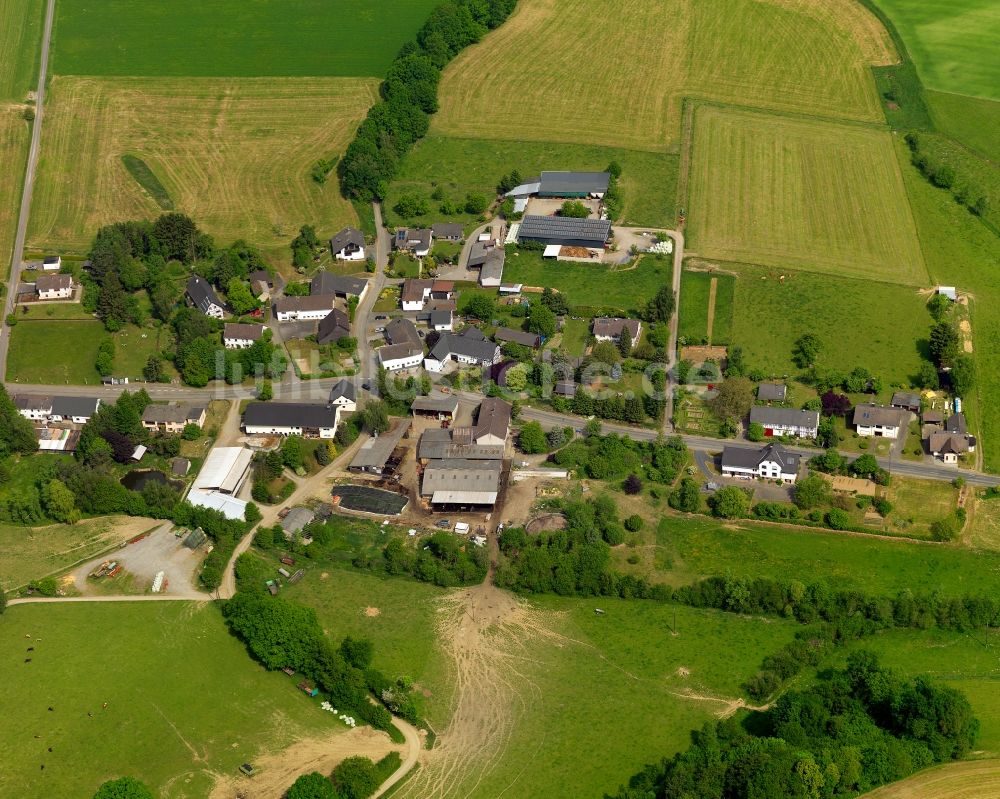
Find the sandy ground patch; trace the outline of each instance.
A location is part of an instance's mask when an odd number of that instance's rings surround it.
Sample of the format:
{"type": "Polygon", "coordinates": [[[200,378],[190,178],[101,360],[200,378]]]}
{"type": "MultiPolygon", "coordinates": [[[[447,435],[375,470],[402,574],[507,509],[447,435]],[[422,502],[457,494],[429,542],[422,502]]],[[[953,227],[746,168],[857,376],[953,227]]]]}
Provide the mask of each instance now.
{"type": "Polygon", "coordinates": [[[283,795],[299,775],[315,771],[328,775],[335,766],[347,757],[361,755],[377,761],[392,751],[400,751],[402,747],[392,744],[386,733],[376,731],[369,727],[360,727],[350,730],[333,732],[330,736],[299,741],[286,749],[252,760],[257,774],[250,779],[239,775],[216,775],[216,783],[209,799],[274,799],[283,795]]]}
{"type": "Polygon", "coordinates": [[[381,615],[381,610],[376,607],[365,607],[364,613],[366,617],[377,617],[381,615]]]}

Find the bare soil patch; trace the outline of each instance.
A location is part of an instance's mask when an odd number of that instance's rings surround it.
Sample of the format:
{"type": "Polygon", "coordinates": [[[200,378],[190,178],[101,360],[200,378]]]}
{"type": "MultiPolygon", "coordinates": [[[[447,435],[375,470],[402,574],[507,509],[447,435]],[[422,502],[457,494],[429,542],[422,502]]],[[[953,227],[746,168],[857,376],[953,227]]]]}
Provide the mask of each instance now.
{"type": "Polygon", "coordinates": [[[364,613],[366,617],[377,617],[381,615],[381,611],[379,608],[370,606],[365,608],[364,613]]]}
{"type": "Polygon", "coordinates": [[[681,348],[681,358],[690,361],[695,364],[699,364],[711,359],[721,363],[726,357],[728,349],[724,346],[685,346],[681,348]]]}
{"type": "Polygon", "coordinates": [[[529,522],[525,529],[530,534],[536,534],[545,531],[566,529],[566,520],[562,513],[553,513],[537,517],[529,522]]]}

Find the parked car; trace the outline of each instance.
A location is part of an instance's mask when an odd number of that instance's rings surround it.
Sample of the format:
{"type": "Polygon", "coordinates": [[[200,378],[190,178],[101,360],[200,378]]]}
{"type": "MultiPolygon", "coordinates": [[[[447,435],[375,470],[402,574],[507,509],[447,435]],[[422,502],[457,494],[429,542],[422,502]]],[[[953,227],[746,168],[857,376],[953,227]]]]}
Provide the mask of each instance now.
{"type": "Polygon", "coordinates": [[[436,525],[438,528],[447,529],[451,527],[450,520],[442,519],[438,521],[437,520],[436,525]]]}

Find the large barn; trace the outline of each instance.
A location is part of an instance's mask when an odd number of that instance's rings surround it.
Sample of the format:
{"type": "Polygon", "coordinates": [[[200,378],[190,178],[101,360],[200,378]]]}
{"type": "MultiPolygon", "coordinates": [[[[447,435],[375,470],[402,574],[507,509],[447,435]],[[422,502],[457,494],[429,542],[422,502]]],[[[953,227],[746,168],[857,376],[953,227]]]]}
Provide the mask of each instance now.
{"type": "Polygon", "coordinates": [[[588,248],[603,248],[610,236],[611,224],[608,220],[528,215],[523,218],[518,231],[518,241],[536,241],[548,245],[578,246],[588,248]]]}

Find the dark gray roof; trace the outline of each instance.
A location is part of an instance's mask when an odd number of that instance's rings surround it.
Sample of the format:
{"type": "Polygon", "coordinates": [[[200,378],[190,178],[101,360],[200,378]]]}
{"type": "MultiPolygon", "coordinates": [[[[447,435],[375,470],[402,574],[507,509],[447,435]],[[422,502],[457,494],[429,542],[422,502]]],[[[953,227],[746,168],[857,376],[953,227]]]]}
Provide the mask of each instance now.
{"type": "Polygon", "coordinates": [[[243,414],[244,425],[311,428],[332,427],[336,426],[337,409],[329,405],[321,404],[266,402],[253,402],[248,405],[243,414]]]}
{"type": "Polygon", "coordinates": [[[814,428],[818,427],[819,421],[819,412],[780,407],[754,406],[750,412],[750,421],[759,423],[767,427],[772,425],[789,427],[814,428]]]}
{"type": "Polygon", "coordinates": [[[348,314],[338,309],[333,309],[327,316],[320,320],[317,331],[317,343],[323,344],[350,336],[350,322],[348,314]]]}
{"type": "Polygon", "coordinates": [[[407,358],[423,353],[423,347],[409,342],[402,343],[382,346],[376,350],[380,362],[384,363],[390,361],[407,358]]]}
{"type": "Polygon", "coordinates": [[[354,383],[346,379],[342,379],[335,384],[331,390],[330,399],[331,402],[339,398],[346,398],[352,401],[356,401],[357,392],[354,383]]]}
{"type": "Polygon", "coordinates": [[[54,396],[52,400],[52,415],[67,417],[89,417],[97,411],[101,399],[93,397],[82,397],[54,396]]]}
{"type": "Polygon", "coordinates": [[[495,330],[494,337],[497,341],[511,342],[534,348],[538,346],[540,342],[540,337],[536,334],[523,331],[519,331],[504,327],[500,327],[495,330]]]}
{"type": "Polygon", "coordinates": [[[405,318],[396,318],[389,322],[385,327],[385,337],[388,342],[393,345],[406,343],[418,346],[422,348],[422,341],[413,322],[409,319],[405,318]]]}
{"type": "Polygon", "coordinates": [[[430,326],[435,327],[442,325],[449,325],[452,321],[452,311],[432,311],[429,316],[430,326]]]}
{"type": "Polygon", "coordinates": [[[491,278],[497,281],[502,280],[506,252],[503,247],[497,247],[487,253],[484,261],[481,266],[480,277],[480,282],[491,278]]]}
{"type": "MultiPolygon", "coordinates": [[[[413,411],[442,412],[454,413],[457,411],[459,402],[458,398],[454,396],[417,396],[414,400],[411,407],[413,411]]],[[[449,442],[450,440],[450,430],[445,430],[448,434],[449,442]]]]}
{"type": "Polygon", "coordinates": [[[470,268],[480,266],[484,264],[489,253],[498,248],[496,243],[492,241],[486,242],[474,241],[470,249],[469,259],[467,264],[470,268]]]}
{"type": "Polygon", "coordinates": [[[224,331],[223,335],[224,339],[236,339],[256,341],[262,338],[265,327],[261,324],[227,323],[224,326],[224,331]]]}
{"type": "Polygon", "coordinates": [[[797,473],[800,461],[800,456],[787,450],[775,441],[759,449],[736,446],[725,446],[722,455],[722,467],[729,467],[756,470],[759,465],[766,460],[778,463],[782,468],[783,474],[797,473]]]}
{"type": "Polygon", "coordinates": [[[783,402],[787,395],[787,386],[782,383],[762,383],[758,386],[757,395],[758,399],[762,401],[774,401],[783,402]]]}
{"type": "Polygon", "coordinates": [[[967,433],[967,424],[963,413],[954,413],[945,420],[944,427],[946,432],[963,435],[967,433]]]}
{"type": "Polygon", "coordinates": [[[461,239],[464,234],[463,225],[456,223],[436,223],[432,225],[432,231],[435,238],[444,239],[461,239]]]}
{"type": "Polygon", "coordinates": [[[221,308],[223,305],[219,299],[211,285],[203,278],[197,275],[193,275],[186,284],[186,292],[196,307],[205,314],[212,304],[221,308]]]}
{"type": "Polygon", "coordinates": [[[38,292],[72,288],[72,276],[61,274],[42,274],[37,277],[35,284],[38,292]]]}
{"type": "Polygon", "coordinates": [[[584,241],[596,246],[603,246],[610,235],[611,223],[607,220],[528,215],[522,220],[518,233],[519,240],[568,241],[584,241]]]}
{"type": "Polygon", "coordinates": [[[306,296],[292,296],[282,297],[274,303],[275,312],[294,312],[313,311],[327,309],[332,309],[336,301],[336,295],[331,293],[313,294],[306,296]]]}
{"type": "Polygon", "coordinates": [[[539,192],[549,194],[567,193],[571,194],[582,193],[598,193],[602,194],[607,192],[610,178],[609,173],[605,172],[542,171],[541,175],[539,192]]]}
{"type": "Polygon", "coordinates": [[[916,410],[920,409],[920,394],[909,392],[898,391],[893,394],[890,403],[893,406],[916,410]]]}
{"type": "Polygon", "coordinates": [[[560,381],[555,384],[554,389],[554,393],[564,396],[575,396],[579,385],[574,381],[560,381]]]}
{"type": "Polygon", "coordinates": [[[439,361],[446,359],[451,353],[474,359],[481,362],[488,363],[492,362],[496,356],[497,346],[494,342],[485,340],[480,332],[474,328],[468,328],[460,334],[444,333],[431,351],[431,357],[439,361]]]}
{"type": "Polygon", "coordinates": [[[395,249],[424,249],[429,248],[432,237],[432,230],[428,229],[413,229],[401,228],[397,230],[393,240],[393,245],[395,249]]]}
{"type": "Polygon", "coordinates": [[[411,423],[409,419],[397,420],[394,428],[377,437],[371,438],[363,443],[348,468],[353,469],[379,469],[383,467],[397,445],[410,427],[411,423]]]}
{"type": "Polygon", "coordinates": [[[32,410],[39,411],[43,410],[47,411],[51,409],[53,401],[51,397],[47,395],[27,394],[17,394],[12,397],[15,407],[19,410],[32,410]]]}
{"type": "Polygon", "coordinates": [[[365,244],[364,234],[360,231],[351,227],[342,229],[329,242],[331,253],[336,253],[345,249],[348,245],[352,245],[363,248],[365,244]]]}
{"type": "Polygon", "coordinates": [[[349,296],[360,296],[368,283],[365,279],[333,274],[324,270],[315,274],[310,284],[310,293],[316,295],[335,294],[349,296]]]}
{"type": "Polygon", "coordinates": [[[853,422],[854,426],[878,426],[897,427],[902,425],[904,420],[904,412],[897,409],[865,403],[854,407],[853,422]]]}
{"type": "Polygon", "coordinates": [[[617,338],[621,337],[623,329],[627,329],[634,344],[640,333],[641,323],[637,320],[631,319],[600,317],[593,320],[592,331],[595,336],[617,338]]]}
{"type": "Polygon", "coordinates": [[[486,397],[481,403],[474,431],[473,438],[477,440],[483,435],[490,434],[503,438],[507,436],[511,419],[512,405],[496,397],[486,397]]]}
{"type": "Polygon", "coordinates": [[[425,468],[421,485],[421,495],[432,495],[437,491],[483,492],[494,493],[498,491],[502,466],[502,462],[494,459],[478,460],[458,458],[433,460],[425,468]]]}

